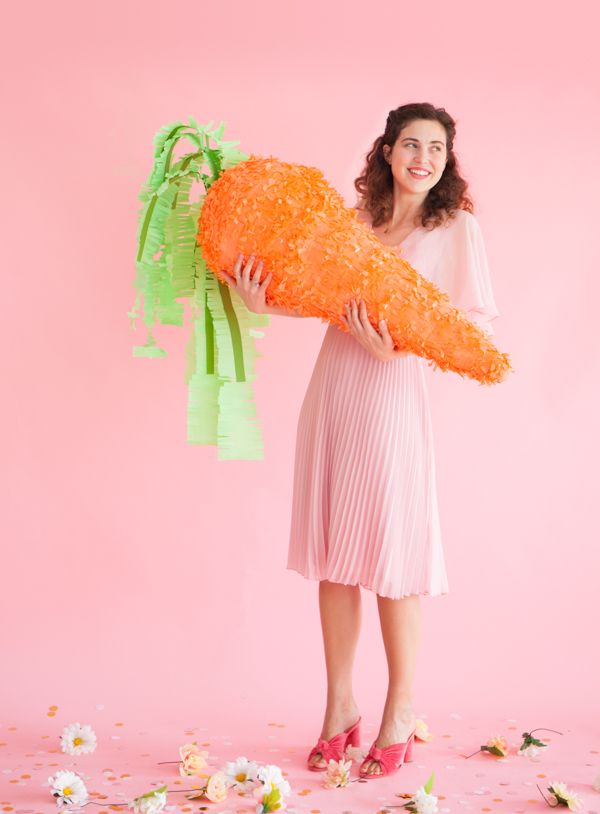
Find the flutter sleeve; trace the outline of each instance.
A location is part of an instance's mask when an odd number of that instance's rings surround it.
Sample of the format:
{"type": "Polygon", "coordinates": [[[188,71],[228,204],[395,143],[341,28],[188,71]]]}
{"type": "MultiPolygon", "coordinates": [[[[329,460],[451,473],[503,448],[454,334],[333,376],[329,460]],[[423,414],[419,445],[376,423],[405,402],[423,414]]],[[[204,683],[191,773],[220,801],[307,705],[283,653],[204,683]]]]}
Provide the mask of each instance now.
{"type": "Polygon", "coordinates": [[[464,210],[460,210],[447,229],[438,226],[440,233],[445,233],[437,273],[434,280],[438,286],[447,292],[454,306],[467,313],[470,319],[489,333],[493,334],[491,323],[498,315],[492,291],[485,249],[480,228],[474,217],[464,210]]]}

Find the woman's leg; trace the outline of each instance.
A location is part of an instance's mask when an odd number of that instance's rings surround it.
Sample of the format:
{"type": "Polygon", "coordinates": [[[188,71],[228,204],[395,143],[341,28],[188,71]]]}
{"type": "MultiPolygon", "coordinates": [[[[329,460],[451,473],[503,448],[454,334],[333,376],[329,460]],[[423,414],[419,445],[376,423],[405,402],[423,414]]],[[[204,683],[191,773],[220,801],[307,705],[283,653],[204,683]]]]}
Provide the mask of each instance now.
{"type": "MultiPolygon", "coordinates": [[[[405,742],[414,729],[415,717],[412,709],[413,697],[412,688],[418,652],[421,627],[421,614],[420,599],[417,594],[397,600],[377,596],[381,626],[389,673],[389,686],[381,726],[376,743],[379,748],[384,748],[392,744],[405,742]]],[[[363,769],[368,773],[379,773],[380,767],[378,762],[372,761],[363,769]]]]}
{"type": "MultiPolygon", "coordinates": [[[[327,741],[354,725],[359,717],[352,690],[352,676],[355,654],[361,627],[362,609],[360,590],[359,586],[350,586],[321,580],[319,588],[319,599],[327,675],[327,704],[321,737],[327,741]]],[[[310,761],[313,766],[325,766],[326,763],[318,752],[310,761]]]]}

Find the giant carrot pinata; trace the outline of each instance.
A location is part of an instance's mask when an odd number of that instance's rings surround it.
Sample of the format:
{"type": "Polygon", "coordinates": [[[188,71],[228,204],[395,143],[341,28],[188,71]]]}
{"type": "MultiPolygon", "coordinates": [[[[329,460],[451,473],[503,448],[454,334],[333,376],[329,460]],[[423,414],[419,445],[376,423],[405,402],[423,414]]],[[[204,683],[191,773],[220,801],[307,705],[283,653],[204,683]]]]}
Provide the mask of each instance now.
{"type": "Polygon", "coordinates": [[[134,349],[134,355],[165,356],[150,332],[155,322],[183,325],[184,297],[190,302],[192,330],[188,345],[186,379],[189,386],[188,439],[191,444],[218,444],[220,458],[262,458],[260,435],[251,386],[256,356],[253,337],[261,334],[254,329],[268,324],[268,318],[249,313],[239,298],[212,273],[231,272],[237,255],[255,255],[274,276],[267,292],[267,301],[337,324],[349,298],[364,299],[374,326],[384,318],[397,345],[429,360],[437,366],[490,385],[504,380],[511,369],[508,356],[498,351],[487,334],[451,305],[449,298],[391,249],[383,246],[316,169],[243,154],[234,148],[237,142],[223,142],[223,128],[199,127],[191,117],[187,126],[177,122],[161,129],[155,139],[155,166],[140,199],[145,203],[140,215],[136,286],[139,294],[131,317],[136,318],[141,294],[144,298],[144,317],[149,333],[146,345],[134,349]],[[175,160],[175,147],[183,137],[193,143],[194,151],[175,160]],[[197,203],[189,202],[192,182],[202,182],[205,192],[197,203]]]}

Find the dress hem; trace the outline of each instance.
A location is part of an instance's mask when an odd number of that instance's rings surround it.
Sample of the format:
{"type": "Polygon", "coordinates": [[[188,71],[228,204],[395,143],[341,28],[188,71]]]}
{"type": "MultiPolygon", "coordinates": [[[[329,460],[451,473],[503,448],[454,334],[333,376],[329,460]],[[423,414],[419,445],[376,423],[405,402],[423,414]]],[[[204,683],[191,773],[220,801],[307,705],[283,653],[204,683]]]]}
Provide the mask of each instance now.
{"type": "Polygon", "coordinates": [[[312,576],[308,576],[297,568],[293,566],[288,565],[285,570],[294,571],[309,581],[327,581],[338,584],[353,586],[358,585],[363,588],[370,591],[383,598],[400,599],[407,598],[411,596],[426,596],[433,597],[449,595],[449,590],[432,593],[428,591],[402,594],[402,596],[389,596],[383,593],[379,593],[370,585],[359,581],[355,582],[343,582],[340,580],[335,580],[324,577],[312,576]]]}

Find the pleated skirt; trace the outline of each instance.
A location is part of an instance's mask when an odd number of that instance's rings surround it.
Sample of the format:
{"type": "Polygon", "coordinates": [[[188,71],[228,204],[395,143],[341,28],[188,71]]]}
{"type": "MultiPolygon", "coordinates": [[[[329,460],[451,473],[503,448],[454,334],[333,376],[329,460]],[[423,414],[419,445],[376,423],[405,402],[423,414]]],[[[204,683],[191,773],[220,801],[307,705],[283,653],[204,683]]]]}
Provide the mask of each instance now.
{"type": "Polygon", "coordinates": [[[400,598],[415,594],[436,595],[448,593],[438,516],[431,424],[421,359],[411,354],[391,362],[378,362],[351,335],[335,327],[328,328],[300,414],[296,446],[292,516],[288,567],[309,579],[363,586],[383,597],[400,598]]]}

